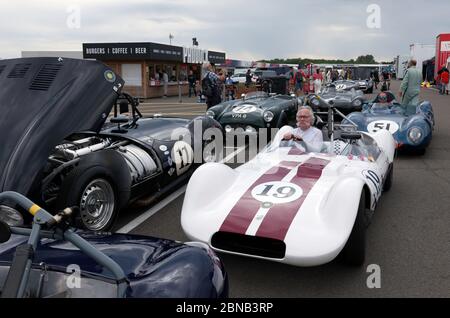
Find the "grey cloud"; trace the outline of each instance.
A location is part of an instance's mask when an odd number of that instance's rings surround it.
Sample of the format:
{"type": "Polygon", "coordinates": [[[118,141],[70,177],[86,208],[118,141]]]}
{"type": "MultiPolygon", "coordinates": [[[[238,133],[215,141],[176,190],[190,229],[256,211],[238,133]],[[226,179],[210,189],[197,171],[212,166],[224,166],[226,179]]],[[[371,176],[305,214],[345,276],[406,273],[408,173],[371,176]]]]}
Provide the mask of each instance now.
{"type": "Polygon", "coordinates": [[[391,59],[394,55],[408,53],[410,43],[434,44],[437,33],[450,32],[447,15],[450,11],[450,2],[446,0],[427,1],[347,0],[298,1],[292,0],[265,1],[249,0],[245,1],[231,0],[219,2],[211,2],[204,0],[182,1],[141,1],[137,0],[123,1],[76,0],[68,2],[45,0],[39,2],[30,0],[3,4],[1,13],[9,18],[0,20],[0,28],[5,31],[0,39],[0,57],[18,57],[21,50],[57,49],[80,50],[82,42],[119,42],[146,41],[168,43],[169,32],[175,36],[173,44],[190,46],[192,37],[197,37],[202,48],[225,51],[229,58],[245,59],[303,57],[355,58],[362,54],[374,54],[378,60],[391,59]],[[370,29],[365,25],[368,15],[366,11],[368,4],[378,4],[381,9],[381,29],[370,29]],[[69,29],[66,25],[68,4],[79,4],[81,9],[81,29],[69,29]]]}

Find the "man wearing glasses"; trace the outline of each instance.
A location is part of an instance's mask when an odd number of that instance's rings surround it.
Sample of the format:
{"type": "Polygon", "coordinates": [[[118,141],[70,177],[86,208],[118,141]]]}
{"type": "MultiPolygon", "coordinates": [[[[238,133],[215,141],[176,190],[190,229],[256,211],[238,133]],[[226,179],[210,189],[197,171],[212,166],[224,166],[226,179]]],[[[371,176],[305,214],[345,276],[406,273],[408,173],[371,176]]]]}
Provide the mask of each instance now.
{"type": "Polygon", "coordinates": [[[298,110],[296,117],[297,123],[297,127],[290,132],[286,133],[283,137],[283,141],[290,141],[287,146],[289,146],[292,142],[296,142],[303,141],[306,145],[308,150],[312,152],[320,152],[323,142],[323,136],[322,131],[317,128],[312,126],[314,119],[314,115],[311,107],[307,106],[301,106],[298,110]]]}

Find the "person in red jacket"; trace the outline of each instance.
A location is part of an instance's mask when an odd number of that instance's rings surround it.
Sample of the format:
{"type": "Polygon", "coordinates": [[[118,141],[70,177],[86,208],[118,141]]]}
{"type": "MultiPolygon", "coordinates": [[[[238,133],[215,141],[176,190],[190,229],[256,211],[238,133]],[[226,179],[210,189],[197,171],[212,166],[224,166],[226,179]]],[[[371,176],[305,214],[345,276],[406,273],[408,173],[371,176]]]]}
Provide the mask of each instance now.
{"type": "Polygon", "coordinates": [[[440,88],[439,93],[442,94],[448,93],[449,75],[449,70],[447,69],[445,63],[440,70],[438,72],[438,77],[440,84],[440,88]]]}

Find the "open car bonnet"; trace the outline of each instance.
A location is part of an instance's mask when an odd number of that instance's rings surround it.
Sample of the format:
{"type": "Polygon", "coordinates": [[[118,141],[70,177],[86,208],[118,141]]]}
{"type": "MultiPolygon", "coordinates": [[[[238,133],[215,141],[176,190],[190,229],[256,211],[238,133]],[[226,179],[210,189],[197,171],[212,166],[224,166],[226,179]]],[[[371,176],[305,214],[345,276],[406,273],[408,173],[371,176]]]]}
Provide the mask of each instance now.
{"type": "Polygon", "coordinates": [[[122,79],[116,75],[105,65],[97,61],[59,58],[25,58],[21,59],[0,60],[0,145],[2,146],[0,154],[0,191],[13,190],[27,195],[31,190],[34,180],[46,162],[48,156],[54,147],[66,137],[77,131],[99,131],[104,123],[124,83],[122,79]]]}

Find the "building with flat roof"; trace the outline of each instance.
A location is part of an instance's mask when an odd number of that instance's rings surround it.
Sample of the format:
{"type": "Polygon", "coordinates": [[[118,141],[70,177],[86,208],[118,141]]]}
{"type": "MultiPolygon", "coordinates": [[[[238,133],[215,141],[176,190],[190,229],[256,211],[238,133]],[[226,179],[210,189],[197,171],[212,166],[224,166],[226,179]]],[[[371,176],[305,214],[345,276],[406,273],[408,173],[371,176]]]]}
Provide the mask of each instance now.
{"type": "Polygon", "coordinates": [[[125,80],[125,90],[135,96],[144,98],[159,97],[164,95],[163,73],[165,72],[168,76],[167,91],[168,96],[178,96],[180,89],[182,94],[188,94],[188,85],[187,78],[191,70],[196,80],[201,80],[201,63],[206,62],[221,65],[225,64],[225,53],[200,49],[196,47],[191,48],[148,42],[125,43],[83,43],[83,58],[88,59],[96,59],[101,61],[109,66],[119,75],[125,80]]]}

